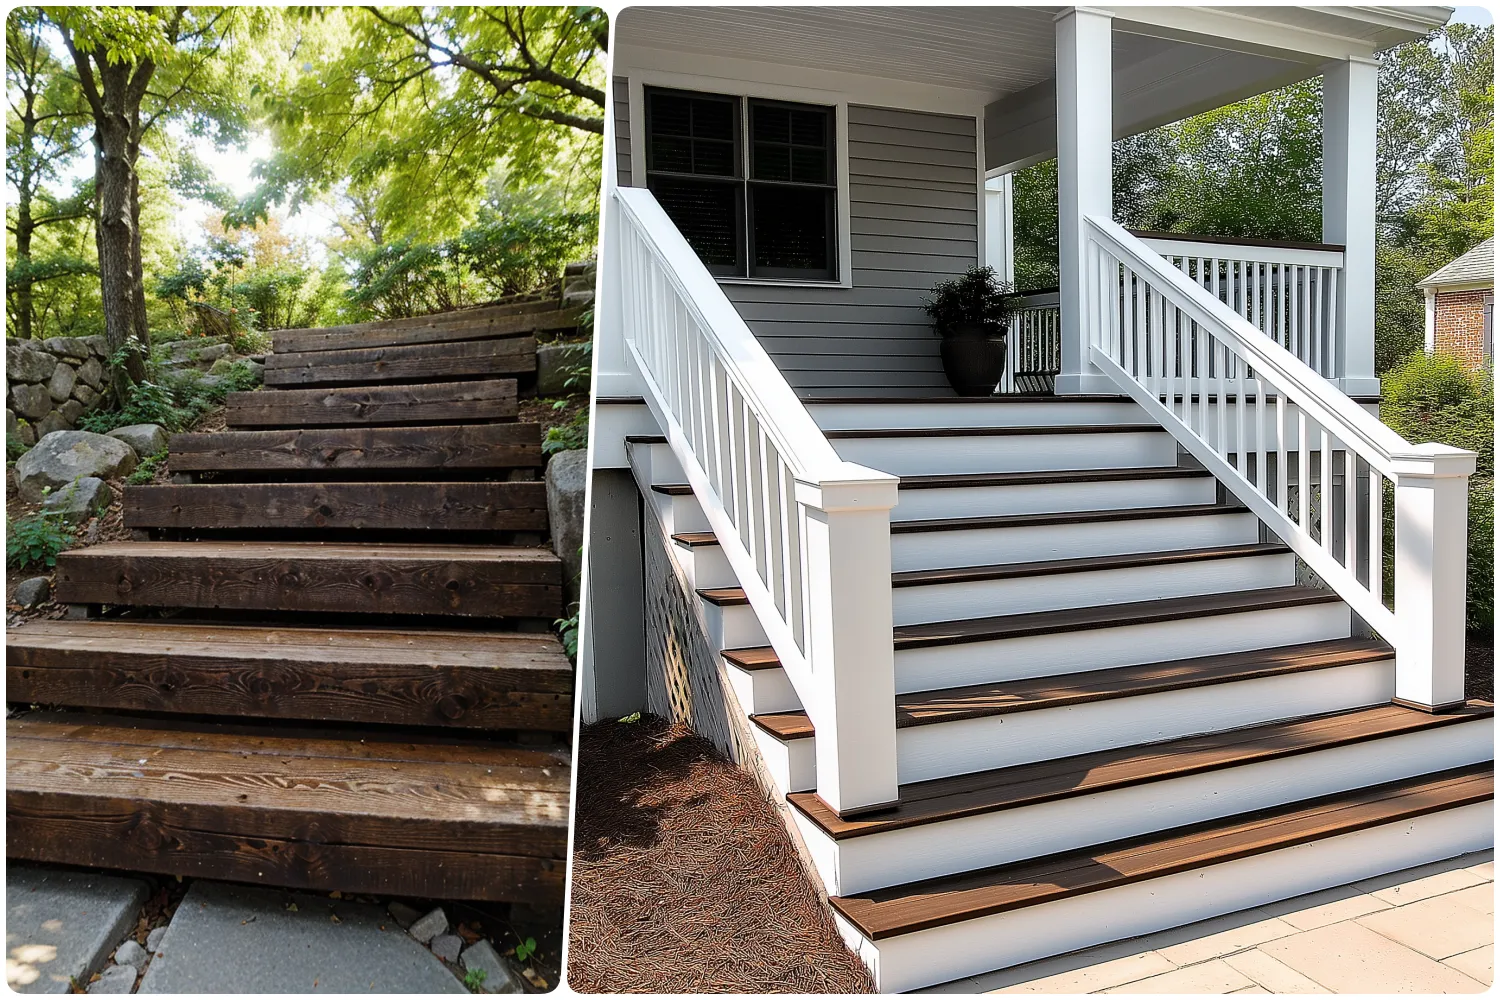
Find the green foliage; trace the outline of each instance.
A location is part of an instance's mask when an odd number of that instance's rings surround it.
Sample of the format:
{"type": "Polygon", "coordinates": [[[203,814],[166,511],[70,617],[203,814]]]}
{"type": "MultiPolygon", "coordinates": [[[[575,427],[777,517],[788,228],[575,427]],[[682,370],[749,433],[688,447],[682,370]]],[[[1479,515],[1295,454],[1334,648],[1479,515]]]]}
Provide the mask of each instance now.
{"type": "Polygon", "coordinates": [[[146,380],[131,385],[127,403],[118,410],[100,409],[84,415],[77,423],[80,429],[96,433],[104,433],[120,427],[146,423],[158,424],[169,430],[179,430],[183,416],[181,410],[174,404],[172,391],[164,384],[146,380]]]}
{"type": "Polygon", "coordinates": [[[125,481],[127,485],[148,485],[154,481],[157,471],[166,464],[168,457],[168,452],[165,450],[143,458],[132,472],[127,476],[125,481]]]}
{"type": "Polygon", "coordinates": [[[27,452],[28,447],[18,435],[7,435],[6,441],[7,453],[7,463],[12,463],[27,452]]]}
{"type": "Polygon", "coordinates": [[[1470,481],[1468,512],[1468,532],[1469,538],[1466,621],[1469,629],[1493,628],[1494,620],[1495,588],[1494,568],[1495,562],[1495,499],[1493,478],[1476,478],[1470,481]]]}
{"type": "Polygon", "coordinates": [[[515,956],[517,960],[523,963],[528,962],[535,954],[537,950],[537,943],[534,938],[528,938],[516,945],[515,952],[515,956]]]}
{"type": "Polygon", "coordinates": [[[6,534],[7,566],[22,571],[33,568],[50,569],[55,566],[58,554],[68,547],[71,537],[60,512],[43,510],[8,522],[6,534]]]}
{"type": "Polygon", "coordinates": [[[562,644],[567,655],[570,659],[576,661],[579,637],[580,614],[576,609],[570,617],[556,620],[553,624],[559,633],[562,644]]]}
{"type": "Polygon", "coordinates": [[[487,974],[486,970],[477,968],[467,969],[464,977],[463,984],[470,992],[475,993],[482,992],[484,984],[487,978],[487,974]]]}
{"type": "Polygon", "coordinates": [[[999,279],[993,268],[976,266],[968,269],[963,275],[934,285],[928,298],[924,300],[924,309],[934,322],[934,330],[938,335],[947,336],[960,324],[981,323],[996,331],[1003,330],[1013,309],[1014,285],[999,279]]]}
{"type": "MultiPolygon", "coordinates": [[[[548,455],[564,451],[586,448],[588,444],[589,412],[587,407],[582,407],[566,422],[548,427],[542,443],[542,451],[548,455]]],[[[561,409],[567,406],[567,401],[558,401],[554,407],[561,409]]]]}

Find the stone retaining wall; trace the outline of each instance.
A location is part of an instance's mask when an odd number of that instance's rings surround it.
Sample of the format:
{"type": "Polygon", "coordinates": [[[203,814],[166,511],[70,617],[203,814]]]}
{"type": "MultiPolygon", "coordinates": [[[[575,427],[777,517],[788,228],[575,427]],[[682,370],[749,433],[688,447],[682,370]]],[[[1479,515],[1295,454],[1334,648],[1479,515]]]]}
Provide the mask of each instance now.
{"type": "Polygon", "coordinates": [[[7,409],[5,414],[7,438],[16,437],[28,447],[50,432],[73,429],[82,415],[102,404],[107,383],[106,361],[109,355],[107,340],[101,334],[84,338],[55,337],[40,341],[6,340],[7,409]]]}

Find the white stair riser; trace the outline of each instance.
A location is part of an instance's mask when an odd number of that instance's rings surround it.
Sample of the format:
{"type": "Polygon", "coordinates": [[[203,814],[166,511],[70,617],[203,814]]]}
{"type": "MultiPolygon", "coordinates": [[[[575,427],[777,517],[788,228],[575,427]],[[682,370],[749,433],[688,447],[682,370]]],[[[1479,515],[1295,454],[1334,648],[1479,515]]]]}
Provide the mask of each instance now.
{"type": "Polygon", "coordinates": [[[844,937],[872,970],[882,993],[912,990],[1113,941],[1132,937],[1491,847],[1493,840],[1493,804],[1482,802],[1184,872],[877,941],[869,941],[842,917],[835,918],[844,937]]]}
{"type": "Polygon", "coordinates": [[[813,738],[781,741],[752,722],[751,729],[767,771],[783,795],[793,792],[816,790],[816,765],[813,738]]]}
{"type": "Polygon", "coordinates": [[[739,582],[719,545],[684,546],[673,542],[678,564],[687,568],[694,589],[718,589],[738,586],[739,582]]]}
{"type": "Polygon", "coordinates": [[[987,437],[943,436],[837,439],[831,442],[842,459],[897,475],[918,475],[993,472],[1020,472],[1173,466],[1177,461],[1177,443],[1164,432],[1145,432],[1042,434],[987,437]]]}
{"type": "Polygon", "coordinates": [[[708,628],[708,640],[713,650],[767,645],[768,640],[752,608],[747,605],[720,606],[704,601],[705,616],[708,628]]]}
{"type": "Polygon", "coordinates": [[[750,715],[800,711],[804,707],[782,669],[747,670],[726,661],[725,667],[735,694],[743,711],[750,715]]]}
{"type": "Polygon", "coordinates": [[[1067,632],[897,650],[895,654],[896,684],[898,693],[937,689],[1236,652],[1350,636],[1350,612],[1345,604],[1330,603],[1198,617],[1067,632]]]}
{"type": "Polygon", "coordinates": [[[909,489],[900,489],[898,505],[891,512],[892,521],[1041,513],[1051,513],[1210,504],[1216,500],[1216,485],[1210,477],[1195,478],[1137,479],[1119,481],[909,489]]]}
{"type": "Polygon", "coordinates": [[[1251,557],[1215,559],[1193,562],[934,585],[893,588],[894,624],[901,625],[1112,604],[1284,586],[1295,584],[1294,556],[1289,553],[1251,557]]]}
{"type": "Polygon", "coordinates": [[[705,531],[710,530],[709,522],[695,496],[672,496],[661,494],[655,494],[666,499],[669,517],[662,518],[668,535],[687,532],[705,531]]]}
{"type": "Polygon", "coordinates": [[[903,728],[897,731],[898,779],[902,784],[1128,746],[1137,745],[1385,703],[1394,696],[1394,665],[1389,660],[1195,687],[961,721],[903,728]]]}
{"type": "Polygon", "coordinates": [[[793,810],[830,893],[845,895],[1073,850],[1485,761],[1493,758],[1493,725],[1488,719],[1256,763],[872,835],[835,841],[797,810],[793,810]]]}
{"type": "Polygon", "coordinates": [[[893,571],[946,568],[1177,550],[1187,548],[1253,543],[1259,540],[1259,524],[1254,514],[1239,512],[1079,523],[903,532],[893,532],[891,538],[893,571]]]}
{"type": "Polygon", "coordinates": [[[933,428],[962,427],[1035,427],[1141,423],[1149,419],[1138,405],[1128,400],[1116,402],[1099,401],[1064,404],[1047,401],[1022,402],[908,403],[881,405],[849,403],[809,403],[807,410],[823,431],[928,427],[933,428]]]}

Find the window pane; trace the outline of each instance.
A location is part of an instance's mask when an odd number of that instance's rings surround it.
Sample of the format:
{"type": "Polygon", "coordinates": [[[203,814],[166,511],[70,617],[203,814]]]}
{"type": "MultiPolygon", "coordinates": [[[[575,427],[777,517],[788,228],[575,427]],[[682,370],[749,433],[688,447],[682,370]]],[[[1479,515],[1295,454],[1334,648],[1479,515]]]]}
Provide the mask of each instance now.
{"type": "Polygon", "coordinates": [[[679,172],[692,172],[693,157],[692,152],[692,141],[688,139],[658,135],[652,139],[652,169],[679,172]]]}
{"type": "Polygon", "coordinates": [[[703,99],[693,99],[693,136],[700,138],[709,138],[723,140],[734,140],[734,112],[732,103],[725,100],[703,99]]]}
{"type": "Polygon", "coordinates": [[[753,214],[754,273],[766,276],[832,277],[833,273],[832,256],[833,194],[828,191],[753,184],[751,191],[753,214]]]}
{"type": "Polygon", "coordinates": [[[653,93],[651,97],[651,132],[656,135],[671,135],[686,136],[691,135],[691,99],[677,95],[653,93]]]}
{"type": "MultiPolygon", "coordinates": [[[[692,172],[703,174],[725,176],[735,176],[737,172],[734,153],[734,143],[730,141],[695,139],[692,172]]],[[[675,169],[662,167],[661,169],[675,169]]]]}
{"type": "Polygon", "coordinates": [[[791,148],[791,179],[798,182],[819,184],[828,182],[827,169],[828,156],[824,150],[797,148],[791,148]]]}
{"type": "Polygon", "coordinates": [[[790,112],[787,108],[754,103],[752,113],[752,124],[753,138],[758,142],[767,141],[785,143],[790,140],[790,112]]]}
{"type": "Polygon", "coordinates": [[[699,182],[679,179],[658,178],[651,181],[650,188],[665,211],[707,267],[720,273],[738,273],[740,259],[740,182],[732,183],[699,182]]]}
{"type": "Polygon", "coordinates": [[[790,113],[790,141],[800,145],[827,146],[826,132],[827,113],[823,111],[812,112],[795,111],[790,113]]]}
{"type": "Polygon", "coordinates": [[[788,147],[780,145],[770,145],[763,143],[756,143],[754,147],[754,160],[752,176],[758,179],[787,181],[792,179],[790,152],[788,147]]]}

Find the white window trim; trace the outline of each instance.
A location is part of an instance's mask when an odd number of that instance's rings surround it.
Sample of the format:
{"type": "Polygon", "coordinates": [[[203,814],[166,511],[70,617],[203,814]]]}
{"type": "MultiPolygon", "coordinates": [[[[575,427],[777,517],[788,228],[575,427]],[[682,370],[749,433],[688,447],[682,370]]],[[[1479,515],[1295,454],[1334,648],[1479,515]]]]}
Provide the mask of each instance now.
{"type": "MultiPolygon", "coordinates": [[[[715,277],[718,284],[792,287],[853,288],[849,175],[848,118],[849,95],[835,92],[677,73],[637,70],[628,74],[631,170],[632,185],[646,187],[645,89],[650,86],[742,98],[757,98],[834,107],[836,120],[836,236],[838,243],[838,280],[737,277],[715,277]]],[[[742,129],[748,126],[742,119],[742,129]]]]}

